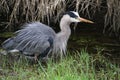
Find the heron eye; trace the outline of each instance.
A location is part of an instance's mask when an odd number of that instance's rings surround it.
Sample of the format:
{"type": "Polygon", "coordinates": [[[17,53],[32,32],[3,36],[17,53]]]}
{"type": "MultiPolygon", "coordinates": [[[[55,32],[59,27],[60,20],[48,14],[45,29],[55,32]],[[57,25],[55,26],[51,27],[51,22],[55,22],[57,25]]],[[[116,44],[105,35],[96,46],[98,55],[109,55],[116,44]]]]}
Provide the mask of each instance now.
{"type": "Polygon", "coordinates": [[[78,17],[75,17],[75,19],[78,19],[78,17]]]}

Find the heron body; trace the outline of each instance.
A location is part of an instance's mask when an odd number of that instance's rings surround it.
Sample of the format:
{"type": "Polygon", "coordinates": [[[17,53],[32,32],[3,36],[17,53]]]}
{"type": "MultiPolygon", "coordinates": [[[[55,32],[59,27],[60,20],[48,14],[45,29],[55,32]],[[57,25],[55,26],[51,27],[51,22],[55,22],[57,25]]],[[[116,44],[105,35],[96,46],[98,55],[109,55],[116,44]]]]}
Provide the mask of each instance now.
{"type": "Polygon", "coordinates": [[[27,24],[24,25],[24,28],[15,32],[16,36],[13,37],[8,39],[4,42],[3,41],[2,47],[9,52],[12,52],[17,51],[22,53],[26,56],[36,56],[42,58],[46,57],[49,53],[57,54],[61,54],[62,55],[66,53],[66,50],[67,42],[71,33],[71,30],[69,26],[70,26],[70,23],[75,22],[84,22],[93,23],[92,21],[84,19],[79,16],[77,12],[71,11],[63,15],[63,16],[60,22],[60,27],[61,31],[57,33],[55,33],[55,31],[50,27],[46,25],[39,22],[34,22],[27,24]]]}
{"type": "Polygon", "coordinates": [[[15,33],[17,36],[10,38],[3,43],[3,48],[7,50],[8,52],[12,52],[16,50],[17,52],[17,50],[21,52],[25,55],[28,56],[34,56],[32,55],[37,54],[39,55],[40,53],[41,57],[47,56],[45,55],[50,51],[48,50],[52,49],[53,43],[54,38],[55,40],[55,35],[56,35],[52,28],[48,27],[48,26],[43,24],[39,22],[33,22],[35,23],[25,24],[23,29],[19,30],[16,32],[15,33]]]}

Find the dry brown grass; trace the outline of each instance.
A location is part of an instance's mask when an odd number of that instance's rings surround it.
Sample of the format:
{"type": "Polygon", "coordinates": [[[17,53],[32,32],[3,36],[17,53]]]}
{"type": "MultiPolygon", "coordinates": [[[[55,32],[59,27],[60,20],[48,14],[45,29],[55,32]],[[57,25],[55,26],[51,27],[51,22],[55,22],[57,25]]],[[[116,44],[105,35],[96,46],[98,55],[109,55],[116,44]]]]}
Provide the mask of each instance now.
{"type": "Polygon", "coordinates": [[[32,21],[36,21],[38,20],[44,22],[42,21],[47,21],[48,25],[52,16],[53,17],[54,15],[58,15],[58,14],[63,12],[64,10],[65,12],[65,1],[63,0],[0,0],[0,13],[4,12],[8,17],[8,19],[7,17],[8,22],[6,22],[8,27],[10,27],[11,24],[17,23],[23,21],[27,22],[32,21]]]}
{"type": "Polygon", "coordinates": [[[108,24],[109,25],[110,25],[108,29],[109,30],[111,31],[109,32],[114,32],[119,34],[116,34],[116,36],[119,35],[120,31],[120,1],[118,0],[107,0],[107,6],[108,6],[106,15],[105,16],[105,30],[108,24]]]}
{"type": "MultiPolygon", "coordinates": [[[[5,23],[11,28],[11,24],[19,23],[20,22],[39,21],[43,22],[44,21],[48,23],[49,24],[51,19],[54,23],[55,22],[58,20],[59,16],[59,14],[64,12],[67,11],[66,8],[67,7],[69,8],[74,7],[74,10],[84,14],[91,18],[93,17],[96,11],[100,10],[101,7],[106,7],[107,9],[107,13],[105,15],[105,26],[104,31],[109,30],[112,32],[113,31],[117,33],[119,33],[120,31],[120,1],[118,0],[0,0],[0,14],[3,13],[7,15],[7,18],[5,23]],[[106,6],[102,6],[101,4],[106,4],[106,6]],[[110,25],[109,26],[109,27],[106,26],[110,25]],[[92,16],[91,14],[92,12],[92,16]],[[71,4],[68,4],[69,3],[71,4]]],[[[2,25],[2,22],[1,23],[2,25]]]]}

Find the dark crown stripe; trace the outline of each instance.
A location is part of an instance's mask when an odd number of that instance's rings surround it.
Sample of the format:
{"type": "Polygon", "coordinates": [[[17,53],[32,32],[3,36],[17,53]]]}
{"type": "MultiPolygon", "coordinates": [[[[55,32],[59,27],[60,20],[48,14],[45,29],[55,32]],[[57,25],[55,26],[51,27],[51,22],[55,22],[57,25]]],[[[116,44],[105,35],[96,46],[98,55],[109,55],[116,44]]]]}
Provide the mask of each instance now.
{"type": "Polygon", "coordinates": [[[70,11],[68,12],[64,13],[67,14],[71,17],[74,18],[79,17],[77,15],[70,11]]]}

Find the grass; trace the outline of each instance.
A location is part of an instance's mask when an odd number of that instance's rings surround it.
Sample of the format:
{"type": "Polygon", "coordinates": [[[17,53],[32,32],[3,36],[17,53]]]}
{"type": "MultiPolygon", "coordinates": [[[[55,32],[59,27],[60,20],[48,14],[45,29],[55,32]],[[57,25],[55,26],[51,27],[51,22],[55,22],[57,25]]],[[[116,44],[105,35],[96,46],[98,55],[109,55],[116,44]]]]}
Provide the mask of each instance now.
{"type": "Polygon", "coordinates": [[[102,55],[98,52],[98,53],[93,55],[88,54],[86,50],[82,50],[81,52],[76,51],[75,53],[74,51],[74,55],[70,55],[68,54],[64,59],[60,61],[55,63],[56,62],[48,61],[48,62],[47,66],[43,65],[42,64],[42,67],[40,63],[31,65],[26,59],[20,59],[16,61],[16,60],[12,62],[9,62],[14,59],[12,57],[11,60],[10,60],[8,56],[0,56],[1,57],[2,65],[0,65],[1,70],[0,73],[0,80],[119,80],[120,78],[120,68],[116,65],[112,63],[102,55]]]}
{"type": "Polygon", "coordinates": [[[3,32],[5,33],[1,33],[0,36],[0,37],[4,38],[8,38],[13,36],[13,32],[3,32]]]}
{"type": "Polygon", "coordinates": [[[99,20],[94,19],[95,23],[97,23],[101,20],[104,21],[104,33],[107,32],[111,34],[113,33],[117,33],[114,35],[119,36],[120,26],[120,10],[119,5],[120,7],[120,1],[118,0],[71,0],[73,1],[69,0],[45,0],[47,1],[41,0],[8,0],[0,0],[0,13],[1,21],[0,25],[4,25],[6,30],[12,31],[14,27],[15,28],[16,28],[15,24],[26,22],[37,21],[46,22],[48,24],[52,23],[52,25],[54,21],[54,23],[58,23],[61,12],[62,13],[69,10],[73,10],[77,11],[81,14],[84,14],[84,17],[88,17],[89,19],[93,19],[92,18],[103,15],[104,20],[100,18],[99,20]],[[99,14],[96,16],[94,15],[99,14]],[[100,14],[101,12],[101,15],[100,14]]]}

